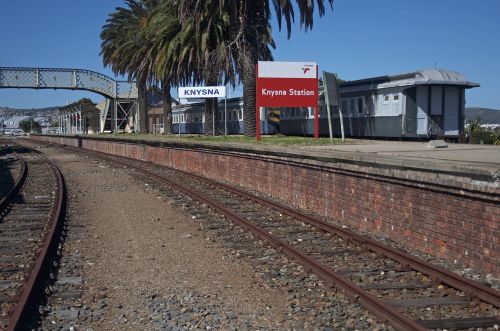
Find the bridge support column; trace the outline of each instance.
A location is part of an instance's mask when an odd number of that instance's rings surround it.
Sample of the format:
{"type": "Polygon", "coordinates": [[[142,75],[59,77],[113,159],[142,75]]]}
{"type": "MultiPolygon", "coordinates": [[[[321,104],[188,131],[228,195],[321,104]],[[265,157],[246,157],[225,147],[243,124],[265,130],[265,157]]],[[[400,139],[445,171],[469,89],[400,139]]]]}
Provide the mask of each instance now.
{"type": "Polygon", "coordinates": [[[82,125],[83,121],[82,117],[82,113],[83,112],[79,111],[77,117],[78,115],[79,130],[78,134],[83,134],[83,127],[82,125]]]}
{"type": "Polygon", "coordinates": [[[114,133],[118,133],[118,112],[118,103],[116,99],[115,99],[113,103],[112,123],[112,132],[114,133]]]}

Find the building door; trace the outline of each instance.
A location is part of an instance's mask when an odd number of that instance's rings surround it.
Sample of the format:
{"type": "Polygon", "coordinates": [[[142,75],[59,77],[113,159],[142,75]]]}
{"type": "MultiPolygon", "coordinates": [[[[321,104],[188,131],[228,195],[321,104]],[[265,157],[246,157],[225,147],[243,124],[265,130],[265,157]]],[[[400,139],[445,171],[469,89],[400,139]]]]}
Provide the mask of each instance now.
{"type": "Polygon", "coordinates": [[[431,98],[430,103],[431,107],[430,111],[431,119],[431,133],[433,136],[440,137],[444,134],[443,127],[443,97],[444,91],[442,86],[431,86],[431,98]]]}
{"type": "Polygon", "coordinates": [[[417,119],[417,135],[427,135],[428,119],[428,86],[418,86],[417,89],[417,115],[416,113],[417,119]]]}
{"type": "Polygon", "coordinates": [[[445,87],[444,99],[444,132],[445,136],[458,136],[460,126],[459,122],[461,111],[460,102],[459,87],[445,87]]]}
{"type": "Polygon", "coordinates": [[[415,136],[417,127],[416,123],[417,117],[416,92],[416,88],[411,88],[406,90],[405,89],[406,97],[406,105],[403,120],[403,134],[407,136],[415,136]]]}

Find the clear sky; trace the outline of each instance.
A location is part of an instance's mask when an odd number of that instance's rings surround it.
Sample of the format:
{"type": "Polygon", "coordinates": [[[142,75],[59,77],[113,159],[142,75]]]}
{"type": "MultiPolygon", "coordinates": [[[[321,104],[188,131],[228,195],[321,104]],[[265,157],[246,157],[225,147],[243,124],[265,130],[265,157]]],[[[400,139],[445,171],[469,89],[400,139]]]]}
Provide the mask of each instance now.
{"type": "MultiPolygon", "coordinates": [[[[481,87],[467,91],[467,106],[486,107],[500,109],[500,37],[500,0],[335,0],[333,12],[329,9],[324,17],[315,19],[313,29],[307,32],[299,30],[298,21],[288,41],[284,30],[279,32],[275,21],[273,25],[277,48],[274,52],[275,61],[313,61],[319,64],[320,71],[324,70],[338,73],[342,79],[350,80],[390,74],[394,74],[435,67],[463,72],[469,80],[480,83],[481,87]]],[[[100,55],[100,31],[108,15],[115,7],[123,5],[123,0],[0,0],[0,66],[63,67],[91,69],[114,77],[110,69],[103,67],[100,55]]],[[[0,89],[0,106],[27,108],[61,105],[75,101],[82,97],[89,97],[98,102],[102,99],[99,95],[87,92],[58,90],[32,90],[0,89]]]]}

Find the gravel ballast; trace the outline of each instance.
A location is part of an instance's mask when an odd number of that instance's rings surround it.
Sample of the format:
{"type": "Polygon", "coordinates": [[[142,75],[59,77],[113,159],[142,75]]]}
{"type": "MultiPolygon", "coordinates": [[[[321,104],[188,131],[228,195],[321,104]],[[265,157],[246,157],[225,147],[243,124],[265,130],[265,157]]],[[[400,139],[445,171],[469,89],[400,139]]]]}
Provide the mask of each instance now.
{"type": "Polygon", "coordinates": [[[204,207],[167,188],[160,189],[153,183],[134,178],[132,169],[114,169],[110,164],[82,154],[75,154],[59,148],[50,147],[40,149],[57,160],[65,175],[68,188],[68,232],[73,224],[78,226],[79,236],[68,236],[64,255],[79,256],[83,282],[79,287],[81,297],[64,306],[64,314],[50,313],[57,305],[51,300],[46,308],[44,324],[52,329],[77,330],[256,330],[310,329],[331,330],[380,330],[389,329],[358,305],[350,303],[345,296],[326,286],[313,275],[306,273],[301,267],[233,225],[224,230],[214,223],[229,222],[204,207]]]}

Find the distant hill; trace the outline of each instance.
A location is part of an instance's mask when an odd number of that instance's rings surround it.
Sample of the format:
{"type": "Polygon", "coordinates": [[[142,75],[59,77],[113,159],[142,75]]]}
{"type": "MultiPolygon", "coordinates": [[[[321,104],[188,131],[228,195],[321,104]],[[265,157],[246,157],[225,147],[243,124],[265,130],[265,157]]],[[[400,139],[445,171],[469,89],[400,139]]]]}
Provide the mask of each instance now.
{"type": "Polygon", "coordinates": [[[465,114],[466,120],[473,120],[480,119],[480,123],[500,124],[500,110],[488,108],[471,107],[467,107],[465,110],[465,114]]]}
{"type": "Polygon", "coordinates": [[[0,106],[0,115],[9,116],[48,116],[56,114],[58,110],[60,107],[55,106],[53,107],[38,108],[26,109],[20,109],[0,106]]]}

